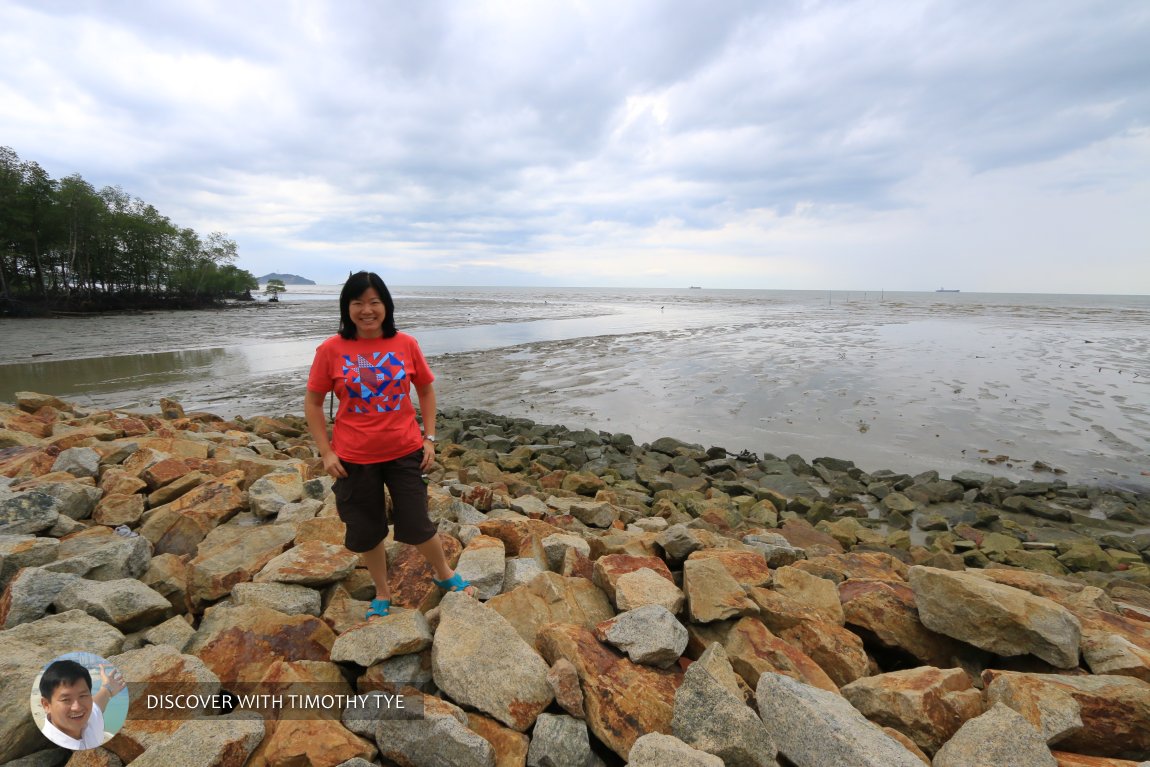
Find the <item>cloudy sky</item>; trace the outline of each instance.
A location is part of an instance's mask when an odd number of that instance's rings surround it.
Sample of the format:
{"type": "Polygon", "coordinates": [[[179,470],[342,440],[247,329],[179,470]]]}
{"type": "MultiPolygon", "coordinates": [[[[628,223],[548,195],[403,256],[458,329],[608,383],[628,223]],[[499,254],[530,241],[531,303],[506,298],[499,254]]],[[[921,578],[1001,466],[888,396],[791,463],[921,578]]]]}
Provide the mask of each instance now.
{"type": "Polygon", "coordinates": [[[945,286],[971,291],[1150,293],[1150,4],[1143,0],[950,0],[911,2],[676,0],[385,2],[0,0],[0,142],[59,178],[76,171],[97,187],[118,184],[183,226],[226,232],[239,243],[240,265],[254,273],[293,272],[323,282],[339,282],[350,268],[373,268],[398,285],[564,285],[922,290],[945,286]]]}

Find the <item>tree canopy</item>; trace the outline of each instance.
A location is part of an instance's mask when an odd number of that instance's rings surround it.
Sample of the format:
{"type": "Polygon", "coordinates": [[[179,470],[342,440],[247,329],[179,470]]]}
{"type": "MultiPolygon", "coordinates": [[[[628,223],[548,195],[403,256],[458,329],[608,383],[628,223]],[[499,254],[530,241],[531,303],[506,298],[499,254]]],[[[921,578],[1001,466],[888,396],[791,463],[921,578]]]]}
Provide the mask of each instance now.
{"type": "Polygon", "coordinates": [[[34,161],[22,161],[14,150],[0,145],[0,300],[108,305],[110,297],[120,302],[153,298],[175,305],[240,295],[259,286],[253,274],[234,265],[238,245],[223,232],[212,232],[205,237],[190,228],[181,228],[152,206],[117,187],[107,186],[98,191],[77,173],[55,181],[34,161]]]}

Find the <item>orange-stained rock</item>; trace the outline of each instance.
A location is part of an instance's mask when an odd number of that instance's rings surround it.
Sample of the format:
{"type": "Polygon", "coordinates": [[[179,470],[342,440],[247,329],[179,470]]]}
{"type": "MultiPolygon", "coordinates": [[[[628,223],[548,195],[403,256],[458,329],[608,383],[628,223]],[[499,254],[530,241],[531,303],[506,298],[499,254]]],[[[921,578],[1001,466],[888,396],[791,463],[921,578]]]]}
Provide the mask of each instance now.
{"type": "Polygon", "coordinates": [[[334,767],[356,757],[372,762],[379,753],[374,743],[353,733],[337,720],[323,719],[291,719],[266,724],[267,731],[263,740],[246,763],[246,767],[287,767],[297,765],[307,765],[311,767],[334,767]]]}
{"type": "Polygon", "coordinates": [[[194,554],[199,544],[210,530],[230,519],[247,506],[246,494],[237,486],[242,477],[237,473],[232,473],[215,480],[204,483],[171,503],[150,511],[139,532],[153,544],[155,553],[194,554]]]}
{"type": "Polygon", "coordinates": [[[142,448],[149,448],[177,458],[197,458],[204,459],[209,457],[210,451],[209,443],[196,440],[177,437],[147,436],[133,440],[142,448]]]}
{"type": "Polygon", "coordinates": [[[891,727],[907,735],[925,752],[933,753],[952,737],[965,722],[984,713],[981,692],[973,687],[970,677],[961,669],[942,669],[926,666],[867,677],[843,687],[842,695],[868,719],[882,726],[891,727]]]}
{"type": "Polygon", "coordinates": [[[56,447],[62,451],[72,447],[85,446],[94,442],[109,441],[117,438],[116,432],[93,425],[75,427],[61,424],[57,424],[53,429],[53,434],[42,442],[47,446],[56,447]]]}
{"type": "Polygon", "coordinates": [[[540,631],[538,645],[546,660],[553,665],[559,658],[566,658],[574,665],[582,683],[588,727],[597,738],[625,760],[635,740],[652,731],[670,735],[675,693],[682,680],[682,673],[676,670],[662,670],[635,664],[599,643],[589,629],[568,624],[549,624],[540,631]]]}
{"type": "Polygon", "coordinates": [[[485,535],[499,539],[503,542],[507,556],[522,558],[535,558],[545,569],[547,565],[547,558],[542,545],[543,538],[563,531],[543,521],[532,519],[496,519],[482,521],[479,526],[481,532],[485,535]]]}
{"type": "Polygon", "coordinates": [[[141,436],[148,433],[149,427],[142,419],[133,417],[115,417],[101,423],[104,428],[114,431],[120,438],[127,437],[141,436]]]}
{"type": "Polygon", "coordinates": [[[588,557],[574,547],[568,547],[564,553],[564,557],[561,569],[561,574],[570,577],[579,577],[593,582],[594,576],[594,562],[588,557]]]}
{"type": "Polygon", "coordinates": [[[121,494],[109,494],[104,496],[97,502],[92,514],[92,519],[95,523],[112,527],[123,525],[135,526],[140,520],[145,510],[145,500],[143,496],[138,494],[125,495],[121,494]]]}
{"type": "Polygon", "coordinates": [[[766,626],[776,633],[806,622],[823,620],[822,614],[809,605],[770,589],[764,588],[752,588],[747,591],[747,595],[759,608],[760,618],[766,626]]]}
{"type": "Polygon", "coordinates": [[[958,641],[929,630],[920,622],[913,592],[907,584],[881,580],[849,579],[839,585],[839,596],[848,626],[866,630],[885,646],[906,652],[924,664],[943,668],[957,665],[957,659],[969,655],[971,650],[958,641]]]}
{"type": "Polygon", "coordinates": [[[122,767],[124,763],[121,759],[105,747],[88,749],[75,752],[69,757],[66,763],[69,767],[122,767]]]}
{"type": "Polygon", "coordinates": [[[690,553],[688,560],[707,558],[718,560],[734,580],[742,586],[747,588],[767,586],[770,582],[772,576],[762,553],[724,549],[703,549],[690,553]]]}
{"type": "Polygon", "coordinates": [[[800,650],[775,635],[757,618],[746,617],[737,621],[727,635],[724,647],[734,669],[752,688],[756,688],[761,674],[768,671],[785,675],[815,687],[837,693],[840,689],[820,666],[812,659],[800,650]]]}
{"type": "Polygon", "coordinates": [[[619,576],[643,568],[648,568],[668,579],[673,585],[674,579],[669,569],[663,560],[658,557],[648,556],[634,556],[623,554],[610,554],[595,560],[593,580],[594,584],[604,591],[613,602],[615,598],[615,584],[619,576]]]}
{"type": "Polygon", "coordinates": [[[43,417],[24,412],[8,405],[0,405],[0,428],[24,433],[37,438],[46,438],[52,435],[52,421],[43,417]]]}
{"type": "Polygon", "coordinates": [[[144,481],[131,473],[115,466],[103,472],[98,485],[106,495],[117,494],[132,495],[147,487],[144,481]]]}
{"type": "MultiPolygon", "coordinates": [[[[438,604],[443,594],[432,582],[434,574],[430,566],[414,546],[398,543],[394,549],[389,548],[388,576],[393,595],[392,600],[394,605],[416,609],[425,612],[438,604]]],[[[439,535],[448,563],[453,567],[457,564],[462,547],[458,540],[450,535],[440,533],[439,535]]]]}
{"type": "Polygon", "coordinates": [[[805,549],[809,558],[842,553],[844,548],[830,535],[817,530],[804,520],[793,518],[785,521],[778,531],[792,546],[805,549]]]}
{"type": "Polygon", "coordinates": [[[1137,762],[1128,760],[1090,756],[1055,750],[1051,751],[1056,760],[1058,767],[1139,767],[1146,762],[1137,762]]]}
{"type": "Polygon", "coordinates": [[[201,472],[197,470],[188,472],[165,485],[148,494],[147,499],[149,507],[155,508],[172,502],[203,483],[207,477],[201,472]]]}
{"type": "Polygon", "coordinates": [[[366,612],[370,606],[370,601],[354,599],[342,585],[337,584],[331,588],[329,599],[321,617],[333,630],[338,635],[342,634],[364,621],[366,612]]]}
{"type": "Polygon", "coordinates": [[[836,575],[835,580],[839,582],[848,579],[867,579],[898,582],[905,582],[909,568],[904,562],[889,554],[877,552],[851,552],[828,555],[797,561],[794,566],[825,578],[828,572],[836,575]]]}
{"type": "Polygon", "coordinates": [[[1078,704],[1082,727],[1058,741],[1059,750],[1108,757],[1150,759],[1150,683],[1124,676],[1109,676],[1045,674],[1025,674],[987,669],[981,676],[989,692],[1001,685],[1015,688],[1012,695],[1017,699],[1032,696],[1040,699],[1050,696],[1069,694],[1078,704]]]}
{"type": "Polygon", "coordinates": [[[199,607],[228,595],[236,584],[249,581],[270,561],[287,549],[293,537],[293,531],[286,524],[249,528],[225,526],[214,529],[200,545],[197,556],[187,563],[187,595],[193,607],[199,607]]]}
{"type": "Polygon", "coordinates": [[[231,606],[224,604],[208,609],[196,634],[185,651],[202,659],[217,675],[225,685],[232,681],[259,681],[276,660],[328,660],[336,636],[329,626],[319,619],[308,615],[286,615],[270,609],[256,606],[231,606]]]}
{"type": "Polygon", "coordinates": [[[149,491],[153,491],[170,483],[190,472],[188,465],[183,461],[177,458],[168,458],[152,465],[140,472],[140,478],[146,482],[149,491]]]}
{"type": "Polygon", "coordinates": [[[295,541],[297,545],[310,541],[317,541],[341,546],[345,545],[346,525],[337,516],[326,516],[304,520],[297,525],[295,541]]]}
{"type": "MultiPolygon", "coordinates": [[[[253,579],[258,582],[275,582],[297,584],[315,588],[350,576],[359,561],[359,555],[340,545],[334,545],[318,541],[310,541],[292,547],[269,562],[253,579]]],[[[287,535],[294,538],[289,528],[287,535]]]]}
{"type": "Polygon", "coordinates": [[[187,596],[187,566],[184,558],[171,554],[163,554],[152,557],[146,572],[141,578],[142,582],[165,597],[172,605],[176,614],[181,614],[188,611],[187,596]]]}
{"type": "Polygon", "coordinates": [[[547,673],[547,681],[555,696],[556,703],[568,714],[579,719],[586,719],[586,714],[583,696],[579,681],[578,673],[573,664],[565,658],[558,658],[547,673]]]}
{"type": "Polygon", "coordinates": [[[701,623],[715,622],[748,615],[757,615],[759,609],[746,595],[744,589],[729,573],[720,559],[708,557],[685,560],[683,567],[683,591],[686,596],[687,613],[691,621],[701,623]]]}
{"type": "Polygon", "coordinates": [[[219,680],[201,661],[166,645],[154,645],[107,658],[131,684],[128,715],[123,728],[104,746],[125,762],[133,760],[150,747],[164,741],[187,722],[194,712],[171,709],[155,709],[148,706],[148,695],[181,694],[212,695],[220,690],[219,680]]]}
{"type": "MultiPolygon", "coordinates": [[[[264,739],[246,763],[248,767],[276,767],[280,765],[311,765],[319,767],[332,767],[350,759],[358,757],[371,761],[377,753],[374,743],[353,733],[341,724],[341,709],[318,709],[308,710],[295,706],[269,711],[265,717],[266,733],[264,739]]],[[[282,696],[316,694],[335,694],[350,695],[353,691],[335,663],[311,661],[290,662],[278,661],[269,666],[258,687],[248,691],[282,696]]]]}
{"type": "Polygon", "coordinates": [[[486,605],[502,615],[515,629],[528,645],[535,647],[540,628],[549,623],[569,623],[592,629],[600,622],[614,617],[615,612],[603,591],[585,579],[565,577],[553,572],[544,572],[534,578],[530,583],[491,598],[486,605]]]}
{"type": "Polygon", "coordinates": [[[816,620],[806,622],[774,632],[782,639],[803,652],[819,665],[836,684],[841,687],[870,674],[870,661],[861,638],[845,628],[836,624],[816,620]]]}
{"type": "Polygon", "coordinates": [[[467,712],[467,727],[490,743],[495,753],[495,767],[524,767],[526,761],[531,739],[525,734],[504,726],[495,720],[474,712],[467,712]]]}
{"type": "Polygon", "coordinates": [[[28,446],[19,446],[0,449],[0,476],[15,478],[25,478],[41,476],[50,472],[60,452],[60,448],[52,447],[39,448],[28,446]]]}

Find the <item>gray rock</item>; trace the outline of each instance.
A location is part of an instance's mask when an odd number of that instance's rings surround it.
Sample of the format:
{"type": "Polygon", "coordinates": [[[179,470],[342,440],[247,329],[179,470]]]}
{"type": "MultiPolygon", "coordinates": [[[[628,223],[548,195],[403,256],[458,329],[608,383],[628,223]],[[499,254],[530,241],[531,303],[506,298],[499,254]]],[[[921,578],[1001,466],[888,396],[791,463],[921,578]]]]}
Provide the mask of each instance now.
{"type": "Polygon", "coordinates": [[[52,561],[56,558],[59,540],[29,535],[0,535],[0,591],[21,568],[39,566],[52,561]]]}
{"type": "Polygon", "coordinates": [[[275,519],[276,523],[298,523],[316,517],[323,508],[323,502],[315,499],[304,499],[297,502],[287,503],[280,507],[275,519]]]}
{"type": "Polygon", "coordinates": [[[627,611],[605,623],[601,628],[603,637],[606,641],[627,654],[632,662],[665,668],[675,663],[682,654],[688,644],[688,631],[667,608],[660,605],[651,604],[627,611]]]}
{"type": "Polygon", "coordinates": [[[451,505],[449,511],[449,517],[459,524],[464,525],[478,525],[482,522],[490,518],[471,504],[458,500],[454,500],[451,505]]]}
{"type": "Polygon", "coordinates": [[[290,615],[305,614],[319,617],[322,611],[322,598],[318,591],[302,585],[273,582],[259,583],[236,583],[232,591],[232,601],[238,605],[250,604],[270,608],[290,615]]]}
{"type": "Polygon", "coordinates": [[[51,496],[60,501],[60,506],[56,508],[61,514],[75,520],[87,519],[91,517],[93,510],[103,494],[99,488],[77,482],[53,482],[37,485],[35,490],[51,496]]]}
{"type": "MultiPolygon", "coordinates": [[[[71,752],[61,748],[55,747],[7,762],[3,767],[58,767],[67,763],[71,756],[71,752]]],[[[108,761],[105,763],[106,767],[122,767],[122,763],[114,754],[108,754],[108,761]]]]}
{"type": "Polygon", "coordinates": [[[286,504],[298,501],[303,497],[303,480],[296,471],[277,472],[258,478],[248,489],[249,507],[259,518],[274,517],[286,504]]]}
{"type": "Polygon", "coordinates": [[[795,497],[803,497],[815,499],[821,497],[816,489],[805,480],[793,474],[768,474],[758,479],[758,484],[763,488],[774,492],[788,498],[795,497]]]}
{"type": "Polygon", "coordinates": [[[725,767],[721,758],[693,748],[672,736],[659,733],[648,733],[637,739],[629,751],[627,767],[725,767]]]}
{"type": "Polygon", "coordinates": [[[118,652],[124,640],[123,633],[80,611],[71,611],[23,624],[0,632],[0,763],[27,756],[43,749],[45,742],[29,712],[29,694],[31,683],[44,664],[64,653],[74,651],[88,651],[106,658],[118,652]]]}
{"type": "Polygon", "coordinates": [[[345,579],[353,573],[360,558],[352,554],[343,546],[312,540],[292,547],[271,559],[254,577],[253,581],[259,583],[273,582],[294,584],[310,587],[319,587],[345,579]],[[320,567],[315,566],[317,562],[322,563],[320,567]]]}
{"type": "Polygon", "coordinates": [[[61,451],[52,467],[52,472],[63,471],[78,477],[86,477],[97,478],[99,474],[100,454],[95,450],[88,447],[73,447],[61,451]]]}
{"type": "Polygon", "coordinates": [[[60,517],[60,502],[48,494],[33,490],[15,495],[0,502],[0,535],[16,535],[35,534],[51,529],[60,517]]]}
{"type": "Polygon", "coordinates": [[[987,712],[966,722],[935,755],[932,764],[936,767],[979,767],[983,765],[1010,765],[1014,767],[1057,767],[1057,762],[1040,733],[1022,716],[1004,704],[998,702],[987,712]]]}
{"type": "Polygon", "coordinates": [[[951,479],[967,489],[974,488],[980,488],[994,479],[993,475],[987,473],[968,470],[953,475],[951,479]]]}
{"type": "Polygon", "coordinates": [[[552,513],[550,508],[545,502],[540,499],[530,495],[526,495],[510,500],[510,508],[514,511],[528,516],[535,515],[544,517],[552,513]]]}
{"type": "Polygon", "coordinates": [[[148,644],[169,646],[181,652],[195,634],[195,630],[183,616],[175,616],[145,632],[144,639],[148,644]]]}
{"type": "Polygon", "coordinates": [[[922,761],[867,719],[839,695],[807,685],[780,674],[768,672],[761,675],[756,688],[756,697],[760,716],[774,740],[780,754],[798,767],[826,767],[830,765],[850,765],[854,767],[922,767],[922,761]]]}
{"type": "Polygon", "coordinates": [[[973,574],[919,566],[909,568],[908,577],[922,624],[931,630],[1003,656],[1033,654],[1060,668],[1074,668],[1078,666],[1082,627],[1074,615],[1057,603],[1015,588],[988,581],[973,574]]]}
{"type": "Polygon", "coordinates": [[[604,503],[583,502],[569,504],[569,513],[577,519],[590,527],[605,529],[610,528],[614,522],[620,519],[620,512],[610,504],[604,503]]]}
{"type": "Polygon", "coordinates": [[[464,594],[452,592],[445,595],[440,607],[440,621],[433,640],[432,666],[435,684],[456,702],[482,711],[521,732],[526,731],[554,697],[547,681],[548,666],[541,656],[523,640],[513,626],[501,615],[464,594]]]}
{"type": "MultiPolygon", "coordinates": [[[[343,725],[356,734],[373,739],[380,750],[381,758],[416,767],[495,767],[495,752],[490,743],[468,728],[466,716],[460,708],[446,701],[428,696],[422,696],[422,717],[406,718],[392,718],[375,711],[358,711],[351,707],[345,708],[342,719],[343,725]]],[[[420,694],[404,690],[405,697],[420,694]]]]}
{"type": "Polygon", "coordinates": [[[334,482],[333,478],[327,475],[320,477],[308,480],[303,483],[303,493],[302,498],[307,499],[311,499],[323,501],[332,491],[332,487],[334,482]]]}
{"type": "Polygon", "coordinates": [[[7,629],[42,618],[59,595],[80,577],[72,574],[51,572],[41,567],[28,567],[18,572],[7,586],[8,609],[0,629],[7,629]]]}
{"type": "Polygon", "coordinates": [[[167,618],[172,607],[165,597],[137,580],[123,579],[108,581],[90,581],[77,579],[59,593],[53,604],[60,610],[79,609],[126,632],[134,631],[157,624],[167,618]]]}
{"type": "Polygon", "coordinates": [[[528,584],[543,571],[538,561],[532,557],[514,558],[506,560],[504,579],[502,589],[504,593],[522,585],[528,584]]]}
{"type": "Polygon", "coordinates": [[[775,744],[766,727],[741,698],[734,695],[704,668],[698,664],[693,664],[687,670],[675,695],[672,724],[672,734],[692,747],[720,757],[727,767],[777,767],[775,744]]]}
{"type": "Polygon", "coordinates": [[[533,730],[526,762],[527,767],[586,767],[592,756],[586,723],[567,715],[540,714],[536,722],[533,730]]]}
{"type": "Polygon", "coordinates": [[[206,719],[194,719],[187,722],[166,739],[146,750],[131,763],[138,767],[214,767],[227,764],[243,765],[265,736],[265,721],[240,713],[206,719]]]}
{"type": "Polygon", "coordinates": [[[564,533],[558,533],[544,537],[541,542],[548,561],[548,568],[554,572],[561,572],[566,553],[569,548],[573,548],[586,557],[590,557],[591,551],[589,543],[583,538],[577,535],[564,533]]]}
{"type": "Polygon", "coordinates": [[[669,527],[657,535],[655,541],[664,551],[668,559],[674,561],[683,561],[693,552],[703,547],[691,530],[682,524],[676,524],[669,527]]]}
{"type": "Polygon", "coordinates": [[[150,541],[142,536],[126,537],[114,536],[95,541],[92,548],[80,554],[51,562],[42,567],[46,570],[79,575],[89,580],[104,581],[128,578],[139,579],[147,570],[153,551],[150,541]]]}
{"type": "Polygon", "coordinates": [[[759,533],[750,535],[744,537],[742,541],[761,552],[766,560],[769,567],[775,569],[790,565],[807,558],[806,550],[793,546],[785,537],[776,533],[759,533]]]}
{"type": "Polygon", "coordinates": [[[370,670],[373,674],[373,678],[378,678],[396,688],[411,687],[428,694],[432,694],[436,691],[431,669],[430,650],[414,653],[410,653],[391,657],[372,666],[370,670]]]}
{"type": "Polygon", "coordinates": [[[351,662],[363,667],[368,667],[393,656],[419,652],[432,644],[432,633],[425,616],[417,610],[393,609],[389,615],[360,624],[348,630],[337,638],[331,649],[330,657],[333,662],[351,662]]]}
{"type": "Polygon", "coordinates": [[[461,577],[477,588],[479,599],[488,599],[501,593],[506,569],[504,544],[499,540],[499,545],[467,546],[460,555],[456,568],[461,577]]]}

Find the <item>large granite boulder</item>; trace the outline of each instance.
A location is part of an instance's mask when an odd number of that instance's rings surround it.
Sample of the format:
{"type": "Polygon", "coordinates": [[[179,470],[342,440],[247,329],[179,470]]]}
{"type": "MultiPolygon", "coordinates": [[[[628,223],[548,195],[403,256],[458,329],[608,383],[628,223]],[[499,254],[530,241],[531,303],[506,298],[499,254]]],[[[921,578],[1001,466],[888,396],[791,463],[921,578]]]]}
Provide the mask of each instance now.
{"type": "Polygon", "coordinates": [[[938,752],[933,759],[933,767],[975,767],[986,764],[1008,764],[1014,767],[1059,767],[1041,735],[1029,722],[1016,712],[1003,704],[996,704],[985,713],[966,722],[938,752]]]}
{"type": "Polygon", "coordinates": [[[672,734],[694,748],[719,756],[728,767],[777,767],[775,744],[764,724],[745,703],[740,695],[734,694],[697,662],[688,668],[676,693],[672,724],[672,734]]]}
{"type": "Polygon", "coordinates": [[[759,714],[776,744],[779,753],[797,767],[826,767],[830,765],[851,765],[855,767],[922,767],[918,758],[872,723],[840,695],[813,687],[778,673],[763,673],[755,689],[759,714]]]}
{"type": "Polygon", "coordinates": [[[440,604],[440,621],[435,633],[432,649],[432,666],[436,685],[455,701],[486,713],[518,731],[526,731],[554,698],[547,682],[548,665],[500,614],[462,593],[448,593],[440,604]]]}
{"type": "Polygon", "coordinates": [[[1013,587],[990,582],[971,574],[921,566],[910,568],[908,576],[922,623],[930,629],[1000,655],[1009,656],[1032,654],[1060,668],[1078,667],[1082,625],[1067,609],[1052,601],[1013,587]]]}

